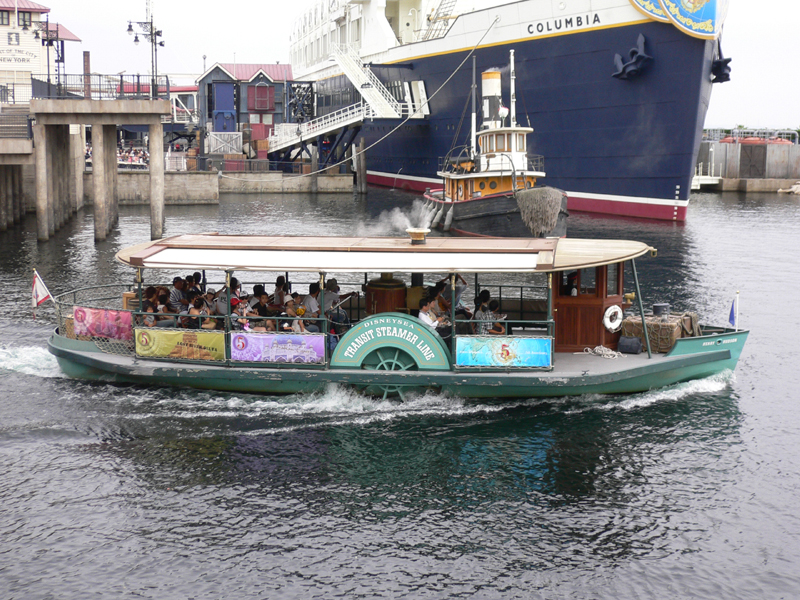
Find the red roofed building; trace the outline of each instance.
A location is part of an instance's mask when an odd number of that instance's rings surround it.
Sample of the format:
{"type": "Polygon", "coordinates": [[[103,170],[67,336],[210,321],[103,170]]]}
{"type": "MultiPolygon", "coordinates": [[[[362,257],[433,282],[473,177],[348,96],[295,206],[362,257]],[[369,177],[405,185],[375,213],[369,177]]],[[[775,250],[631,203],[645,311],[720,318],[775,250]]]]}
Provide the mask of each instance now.
{"type": "Polygon", "coordinates": [[[285,83],[292,80],[292,70],[290,65],[276,64],[252,64],[216,63],[197,79],[198,87],[198,107],[202,116],[202,121],[211,132],[235,132],[249,129],[252,139],[266,139],[276,124],[283,122],[285,103],[285,83]]]}
{"type": "Polygon", "coordinates": [[[48,20],[50,8],[29,0],[0,0],[0,101],[7,101],[15,85],[30,85],[30,75],[47,75],[48,71],[54,81],[59,70],[63,72],[64,42],[70,41],[77,42],[81,41],[78,37],[63,25],[48,20]]]}

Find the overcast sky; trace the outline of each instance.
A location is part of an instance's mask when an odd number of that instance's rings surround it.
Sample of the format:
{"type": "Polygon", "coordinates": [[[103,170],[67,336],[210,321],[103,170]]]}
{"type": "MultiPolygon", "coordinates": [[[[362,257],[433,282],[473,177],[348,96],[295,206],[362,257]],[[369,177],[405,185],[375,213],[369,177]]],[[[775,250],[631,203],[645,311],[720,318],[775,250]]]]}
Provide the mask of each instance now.
{"type": "MultiPolygon", "coordinates": [[[[732,81],[715,85],[705,127],[800,128],[800,111],[798,104],[800,86],[793,61],[800,53],[797,29],[800,22],[800,0],[762,0],[758,2],[732,0],[722,40],[724,55],[732,58],[732,81]]],[[[202,72],[205,54],[207,67],[216,62],[289,62],[288,37],[291,24],[310,0],[243,2],[153,0],[155,23],[162,30],[165,46],[158,54],[158,72],[189,75],[187,82],[202,72]]],[[[51,20],[62,22],[84,42],[67,44],[67,73],[82,71],[82,51],[91,51],[92,72],[137,74],[150,72],[149,44],[141,43],[136,47],[126,32],[128,20],[145,20],[146,0],[50,0],[41,2],[51,8],[51,20]]]]}

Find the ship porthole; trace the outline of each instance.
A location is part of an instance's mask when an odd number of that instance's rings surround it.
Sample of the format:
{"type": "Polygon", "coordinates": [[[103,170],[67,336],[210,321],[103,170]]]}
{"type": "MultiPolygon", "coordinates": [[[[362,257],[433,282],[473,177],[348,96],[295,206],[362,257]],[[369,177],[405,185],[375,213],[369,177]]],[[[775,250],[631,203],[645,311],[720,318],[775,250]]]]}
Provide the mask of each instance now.
{"type": "Polygon", "coordinates": [[[482,190],[486,189],[485,188],[485,182],[480,182],[479,187],[482,190]]]}
{"type": "Polygon", "coordinates": [[[530,189],[532,187],[532,183],[529,181],[527,181],[526,184],[526,188],[530,189]]]}
{"type": "Polygon", "coordinates": [[[495,181],[491,181],[489,185],[490,189],[495,190],[497,186],[497,182],[495,181]]]}

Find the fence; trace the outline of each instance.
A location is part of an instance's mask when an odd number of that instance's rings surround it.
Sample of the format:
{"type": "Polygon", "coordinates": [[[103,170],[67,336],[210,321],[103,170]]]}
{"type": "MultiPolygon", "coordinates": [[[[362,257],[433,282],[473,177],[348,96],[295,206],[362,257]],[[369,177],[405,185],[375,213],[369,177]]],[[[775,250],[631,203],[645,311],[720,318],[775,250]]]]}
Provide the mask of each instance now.
{"type": "Polygon", "coordinates": [[[99,100],[144,99],[156,98],[163,99],[169,99],[170,89],[169,79],[165,76],[159,76],[155,82],[149,75],[103,75],[99,74],[83,75],[62,75],[55,79],[40,74],[31,76],[32,98],[55,99],[76,99],[81,98],[99,100]]]}

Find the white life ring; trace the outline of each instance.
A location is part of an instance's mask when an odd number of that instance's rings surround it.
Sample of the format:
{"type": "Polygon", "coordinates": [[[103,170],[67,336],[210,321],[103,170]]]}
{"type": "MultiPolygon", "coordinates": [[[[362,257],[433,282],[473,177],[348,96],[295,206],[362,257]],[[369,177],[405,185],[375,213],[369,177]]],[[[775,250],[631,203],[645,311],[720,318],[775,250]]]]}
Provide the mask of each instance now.
{"type": "Polygon", "coordinates": [[[604,313],[603,322],[604,327],[610,332],[616,332],[621,328],[623,312],[619,305],[614,305],[609,307],[604,313]]]}

